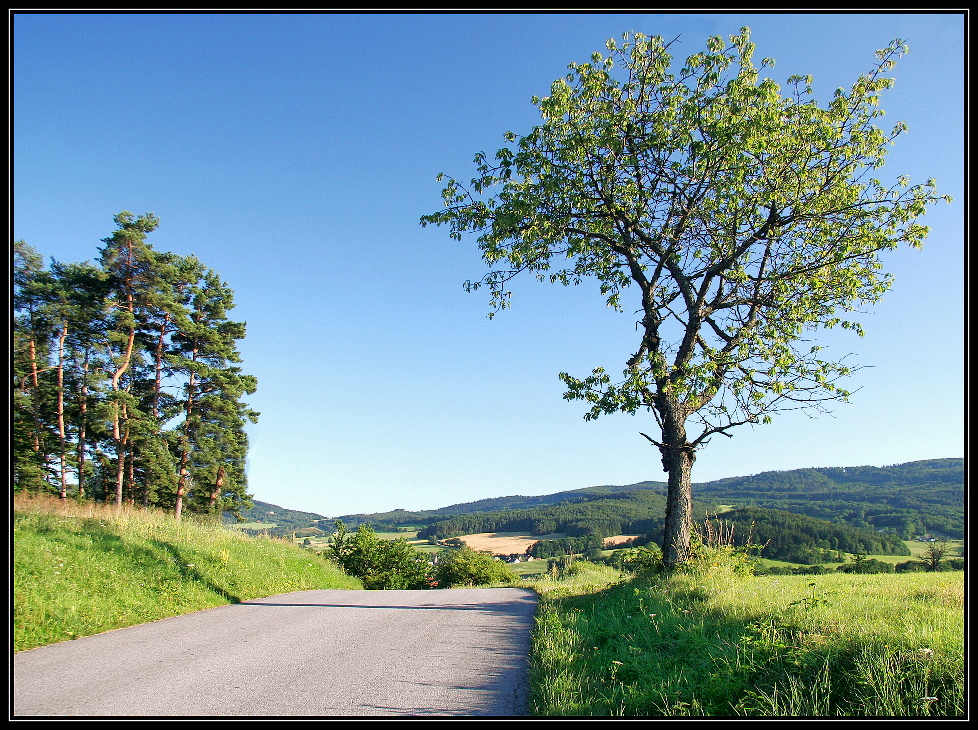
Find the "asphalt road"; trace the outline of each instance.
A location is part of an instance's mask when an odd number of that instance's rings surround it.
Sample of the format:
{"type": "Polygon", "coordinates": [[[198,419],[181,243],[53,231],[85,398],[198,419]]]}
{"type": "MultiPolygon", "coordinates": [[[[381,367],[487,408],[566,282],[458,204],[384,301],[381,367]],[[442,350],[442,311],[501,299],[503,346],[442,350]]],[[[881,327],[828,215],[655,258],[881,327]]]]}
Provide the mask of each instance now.
{"type": "Polygon", "coordinates": [[[531,590],[513,588],[475,589],[418,591],[366,591],[320,590],[283,594],[202,611],[26,651],[13,655],[13,716],[453,716],[522,716],[526,711],[529,641],[537,597],[531,590]]]}

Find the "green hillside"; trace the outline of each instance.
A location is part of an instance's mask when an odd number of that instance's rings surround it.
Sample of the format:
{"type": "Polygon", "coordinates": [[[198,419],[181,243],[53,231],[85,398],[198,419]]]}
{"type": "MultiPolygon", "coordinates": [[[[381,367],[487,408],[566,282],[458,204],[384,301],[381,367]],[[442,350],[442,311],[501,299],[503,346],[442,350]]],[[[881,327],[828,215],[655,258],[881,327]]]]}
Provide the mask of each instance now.
{"type": "MultiPolygon", "coordinates": [[[[782,510],[863,529],[892,532],[905,539],[931,532],[955,539],[964,538],[964,459],[938,459],[881,467],[833,467],[777,471],[694,484],[694,506],[700,514],[721,511],[724,505],[782,510]]],[[[345,515],[339,518],[351,525],[365,523],[392,529],[408,525],[421,528],[421,536],[446,537],[474,532],[524,530],[536,534],[559,531],[574,535],[593,533],[611,534],[652,532],[661,528],[664,504],[665,483],[648,481],[630,485],[592,487],[533,497],[519,495],[481,500],[425,511],[396,510],[382,513],[345,515]]]]}
{"type": "Polygon", "coordinates": [[[858,554],[910,556],[911,552],[904,541],[895,534],[831,522],[787,511],[751,507],[725,512],[720,521],[726,528],[734,533],[732,541],[733,545],[742,545],[748,542],[764,546],[762,554],[765,558],[809,565],[826,562],[844,562],[843,554],[858,554]]]}
{"type": "Polygon", "coordinates": [[[54,497],[15,494],[13,508],[13,632],[15,652],[22,650],[208,608],[281,593],[315,589],[362,589],[362,581],[346,575],[335,565],[312,552],[279,540],[250,536],[190,516],[177,523],[168,512],[93,503],[62,502],[54,497]]]}
{"type": "MultiPolygon", "coordinates": [[[[249,509],[241,510],[240,514],[245,532],[266,532],[277,535],[284,535],[316,525],[319,521],[328,521],[326,517],[320,514],[293,510],[266,502],[254,501],[254,506],[249,509]]],[[[224,513],[224,521],[229,524],[235,524],[239,521],[231,515],[224,513]]]]}
{"type": "MultiPolygon", "coordinates": [[[[694,506],[698,519],[732,507],[780,510],[862,530],[884,531],[905,539],[929,533],[953,539],[964,538],[964,459],[937,459],[880,467],[830,467],[767,472],[694,484],[694,506]]],[[[515,495],[461,503],[433,510],[351,514],[334,517],[289,509],[256,500],[254,508],[240,513],[246,522],[274,526],[264,528],[273,534],[287,535],[313,526],[330,533],[337,518],[351,527],[367,523],[379,530],[418,529],[420,538],[443,538],[479,532],[516,531],[538,534],[561,532],[571,536],[630,534],[658,535],[663,525],[665,482],[646,481],[628,485],[602,485],[538,496],[515,495]]]]}
{"type": "Polygon", "coordinates": [[[962,539],[964,535],[964,459],[940,459],[914,462],[884,467],[869,466],[822,468],[767,472],[751,476],[719,480],[694,487],[694,497],[743,507],[752,506],[784,510],[864,528],[893,531],[905,539],[934,531],[953,539],[962,539]]]}
{"type": "Polygon", "coordinates": [[[544,495],[532,496],[516,495],[492,498],[457,504],[432,510],[412,511],[401,509],[380,513],[360,513],[343,515],[333,519],[340,519],[347,524],[367,523],[381,525],[428,524],[441,518],[446,518],[451,516],[490,512],[524,510],[566,503],[578,503],[609,495],[642,490],[664,491],[667,483],[647,481],[629,485],[611,485],[595,486],[544,495]]]}

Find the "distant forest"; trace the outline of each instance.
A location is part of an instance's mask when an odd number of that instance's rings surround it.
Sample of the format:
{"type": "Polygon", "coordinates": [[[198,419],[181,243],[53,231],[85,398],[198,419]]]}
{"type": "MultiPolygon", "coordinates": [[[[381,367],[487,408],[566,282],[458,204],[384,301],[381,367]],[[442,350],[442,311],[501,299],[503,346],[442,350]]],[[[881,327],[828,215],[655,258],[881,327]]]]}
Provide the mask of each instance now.
{"type": "Polygon", "coordinates": [[[693,494],[721,503],[745,507],[752,506],[784,510],[857,527],[891,532],[906,540],[932,531],[954,539],[964,538],[964,459],[939,459],[914,462],[884,467],[839,467],[767,472],[752,476],[720,480],[703,485],[693,494]]]}
{"type": "MultiPolygon", "coordinates": [[[[812,517],[838,525],[889,534],[902,539],[933,532],[954,539],[964,538],[964,459],[938,459],[881,467],[831,467],[769,472],[694,485],[694,506],[699,520],[728,507],[779,510],[812,517]]],[[[407,526],[420,528],[419,538],[445,538],[478,532],[519,531],[531,534],[564,533],[571,537],[595,536],[600,538],[618,534],[657,534],[662,528],[665,486],[662,482],[644,482],[634,485],[593,487],[537,497],[518,496],[495,498],[428,511],[413,512],[405,510],[372,514],[346,515],[341,518],[347,524],[369,523],[382,530],[407,526]]]]}
{"type": "MultiPolygon", "coordinates": [[[[839,467],[770,472],[694,485],[694,507],[699,525],[708,522],[732,533],[734,544],[763,544],[762,557],[807,565],[843,562],[847,555],[910,555],[904,540],[929,533],[958,540],[964,537],[964,459],[941,459],[881,467],[839,467]]],[[[428,511],[413,512],[405,510],[329,518],[315,513],[301,512],[261,502],[240,514],[247,521],[276,524],[267,530],[275,534],[299,533],[313,526],[329,534],[339,518],[350,528],[367,523],[380,531],[417,530],[421,539],[443,539],[481,532],[520,532],[533,535],[565,534],[564,538],[540,540],[529,549],[533,557],[548,558],[571,553],[589,554],[600,549],[603,537],[622,534],[638,535],[633,546],[661,541],[665,504],[665,483],[643,482],[624,486],[605,485],[547,495],[492,498],[428,511]]]]}
{"type": "Polygon", "coordinates": [[[764,546],[759,555],[766,558],[810,565],[831,562],[844,562],[843,553],[874,555],[911,555],[910,551],[900,537],[893,533],[832,523],[827,521],[785,511],[756,508],[743,508],[719,515],[716,519],[733,530],[733,545],[754,544],[764,546]]]}

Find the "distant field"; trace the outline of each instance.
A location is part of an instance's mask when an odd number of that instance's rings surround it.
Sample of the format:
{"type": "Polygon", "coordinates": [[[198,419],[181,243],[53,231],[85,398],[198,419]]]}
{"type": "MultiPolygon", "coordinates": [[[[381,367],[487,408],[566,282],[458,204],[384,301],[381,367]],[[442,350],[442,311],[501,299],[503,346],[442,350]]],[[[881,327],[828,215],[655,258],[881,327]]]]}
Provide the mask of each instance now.
{"type": "Polygon", "coordinates": [[[474,550],[490,552],[496,555],[524,554],[531,545],[540,540],[562,538],[567,536],[563,533],[557,533],[536,536],[518,532],[494,532],[465,535],[458,538],[474,550]]]}
{"type": "Polygon", "coordinates": [[[252,522],[248,523],[233,523],[228,526],[237,529],[261,529],[278,527],[276,523],[271,523],[252,522]]]}
{"type": "Polygon", "coordinates": [[[395,540],[403,538],[409,541],[414,541],[417,537],[418,530],[406,531],[393,531],[389,532],[376,530],[375,533],[378,538],[383,539],[395,540]]]}
{"type": "Polygon", "coordinates": [[[628,534],[630,535],[617,535],[603,538],[602,548],[606,549],[612,549],[621,544],[640,535],[628,534]]]}
{"type": "Polygon", "coordinates": [[[542,577],[547,571],[549,559],[535,559],[529,561],[512,564],[509,567],[523,579],[529,579],[542,577]]]}
{"type": "MultiPolygon", "coordinates": [[[[914,540],[906,540],[905,543],[910,549],[914,558],[919,558],[925,555],[930,543],[914,540]]],[[[964,546],[964,540],[947,540],[946,542],[948,549],[946,557],[955,558],[963,556],[962,550],[964,546]]],[[[908,559],[904,557],[901,562],[908,559]]]]}

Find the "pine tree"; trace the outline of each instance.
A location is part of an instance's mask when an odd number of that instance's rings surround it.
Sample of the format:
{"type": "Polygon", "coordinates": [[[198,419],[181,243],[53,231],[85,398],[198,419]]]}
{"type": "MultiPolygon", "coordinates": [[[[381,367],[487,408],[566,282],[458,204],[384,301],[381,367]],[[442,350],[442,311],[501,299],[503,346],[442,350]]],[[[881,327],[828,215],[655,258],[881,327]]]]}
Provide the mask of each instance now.
{"type": "Polygon", "coordinates": [[[247,441],[244,431],[245,419],[256,423],[258,415],[240,402],[240,398],[255,391],[258,383],[253,376],[244,375],[236,364],[241,360],[235,342],[245,336],[245,324],[228,320],[227,311],[233,307],[233,292],[215,272],[198,263],[199,278],[186,289],[189,314],[179,332],[174,334],[174,368],[184,376],[183,420],[177,442],[178,477],[174,515],[179,519],[187,496],[195,486],[193,510],[211,512],[248,502],[244,469],[247,441]]]}
{"type": "Polygon", "coordinates": [[[42,491],[47,488],[50,469],[47,450],[50,434],[42,415],[44,394],[42,390],[41,375],[48,361],[50,323],[48,317],[46,284],[48,276],[39,253],[23,241],[19,240],[14,243],[13,298],[14,311],[13,326],[13,424],[14,428],[13,449],[14,483],[18,488],[28,491],[42,491]]]}
{"type": "Polygon", "coordinates": [[[257,389],[257,379],[242,372],[236,342],[245,336],[245,326],[226,317],[233,304],[233,290],[195,257],[155,251],[145,239],[160,223],[152,213],[137,217],[125,211],[114,217],[118,229],[102,243],[98,265],[53,263],[46,270],[40,254],[21,240],[14,243],[13,438],[14,486],[20,490],[56,492],[65,500],[73,490],[69,475],[76,475],[76,495],[173,509],[178,520],[183,510],[217,513],[251,506],[244,473],[247,448],[246,421],[256,422],[258,414],[240,400],[257,389]]]}

